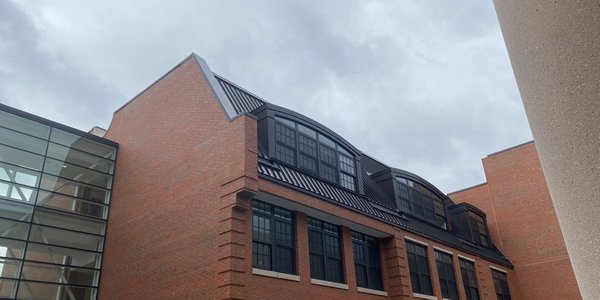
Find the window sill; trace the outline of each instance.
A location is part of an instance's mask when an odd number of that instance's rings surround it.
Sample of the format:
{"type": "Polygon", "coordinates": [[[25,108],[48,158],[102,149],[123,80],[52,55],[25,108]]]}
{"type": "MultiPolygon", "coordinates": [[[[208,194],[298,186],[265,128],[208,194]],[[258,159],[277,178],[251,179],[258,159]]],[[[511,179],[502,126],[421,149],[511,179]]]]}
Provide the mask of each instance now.
{"type": "Polygon", "coordinates": [[[388,294],[388,293],[384,291],[369,289],[367,288],[357,287],[357,291],[361,293],[374,294],[372,295],[386,296],[387,298],[388,294]]]}
{"type": "Polygon", "coordinates": [[[266,270],[261,269],[253,268],[252,273],[256,275],[269,277],[299,282],[301,278],[297,275],[290,274],[277,272],[266,270]]]}
{"type": "Polygon", "coordinates": [[[348,285],[346,284],[328,281],[316,279],[311,279],[311,283],[317,285],[341,289],[345,289],[346,290],[348,289],[348,285]]]}
{"type": "Polygon", "coordinates": [[[417,293],[413,293],[413,297],[420,299],[433,300],[437,300],[438,298],[434,296],[430,295],[421,294],[417,293]]]}

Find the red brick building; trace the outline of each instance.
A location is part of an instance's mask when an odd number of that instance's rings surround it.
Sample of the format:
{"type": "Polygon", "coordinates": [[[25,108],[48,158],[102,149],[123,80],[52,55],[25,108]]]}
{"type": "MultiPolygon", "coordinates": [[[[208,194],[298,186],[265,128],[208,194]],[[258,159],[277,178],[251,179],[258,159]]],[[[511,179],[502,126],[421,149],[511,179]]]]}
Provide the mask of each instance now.
{"type": "Polygon", "coordinates": [[[99,292],[99,299],[489,299],[531,299],[522,296],[512,263],[496,246],[511,252],[510,244],[498,238],[495,223],[491,223],[489,233],[486,221],[491,219],[486,205],[457,204],[424,179],[414,174],[390,167],[364,154],[334,132],[308,117],[269,103],[212,72],[202,59],[193,54],[117,111],[104,138],[120,143],[109,216],[99,292]]]}
{"type": "Polygon", "coordinates": [[[487,182],[449,194],[450,198],[458,202],[465,202],[476,206],[486,213],[491,240],[502,252],[509,257],[514,265],[514,275],[518,281],[520,294],[525,299],[581,299],[581,297],[561,231],[534,143],[532,141],[486,156],[482,161],[487,182]]]}

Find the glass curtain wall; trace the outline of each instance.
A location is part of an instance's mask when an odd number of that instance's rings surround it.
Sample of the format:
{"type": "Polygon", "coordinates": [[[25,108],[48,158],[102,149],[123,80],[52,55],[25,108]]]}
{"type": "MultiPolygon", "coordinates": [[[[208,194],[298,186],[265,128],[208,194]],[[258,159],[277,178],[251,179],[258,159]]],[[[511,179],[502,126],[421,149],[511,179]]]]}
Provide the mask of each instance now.
{"type": "Polygon", "coordinates": [[[96,299],[110,198],[117,148],[66,131],[0,110],[0,299],[47,299],[55,300],[96,299]]]}

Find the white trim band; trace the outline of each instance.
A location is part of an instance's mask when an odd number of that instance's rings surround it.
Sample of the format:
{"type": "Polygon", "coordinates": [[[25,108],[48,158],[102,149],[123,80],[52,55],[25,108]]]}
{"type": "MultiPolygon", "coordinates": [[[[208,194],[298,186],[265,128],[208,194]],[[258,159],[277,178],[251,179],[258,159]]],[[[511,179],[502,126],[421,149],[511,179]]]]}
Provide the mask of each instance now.
{"type": "Polygon", "coordinates": [[[439,251],[442,252],[443,252],[450,255],[454,255],[454,253],[448,250],[435,246],[433,246],[434,249],[439,251]]]}
{"type": "Polygon", "coordinates": [[[388,293],[384,291],[369,289],[367,288],[357,287],[357,292],[370,294],[382,296],[388,297],[388,293]]]}
{"type": "Polygon", "coordinates": [[[406,236],[404,236],[405,239],[410,241],[413,242],[420,244],[427,247],[429,246],[428,243],[422,241],[406,236]]]}
{"type": "Polygon", "coordinates": [[[277,272],[266,270],[261,269],[253,268],[252,271],[253,274],[263,276],[270,277],[287,280],[300,282],[300,277],[297,275],[290,274],[277,272]]]}
{"type": "Polygon", "coordinates": [[[417,293],[413,293],[413,297],[420,299],[434,300],[438,300],[438,298],[436,296],[428,295],[417,293]]]}
{"type": "Polygon", "coordinates": [[[346,284],[328,281],[316,279],[312,279],[311,277],[311,283],[317,285],[341,289],[348,289],[348,285],[346,284]]]}
{"type": "Polygon", "coordinates": [[[506,270],[502,269],[492,266],[490,266],[491,269],[507,274],[508,272],[506,270]]]}
{"type": "Polygon", "coordinates": [[[458,254],[458,257],[463,259],[466,260],[470,261],[474,263],[475,263],[475,259],[471,258],[458,254]]]}

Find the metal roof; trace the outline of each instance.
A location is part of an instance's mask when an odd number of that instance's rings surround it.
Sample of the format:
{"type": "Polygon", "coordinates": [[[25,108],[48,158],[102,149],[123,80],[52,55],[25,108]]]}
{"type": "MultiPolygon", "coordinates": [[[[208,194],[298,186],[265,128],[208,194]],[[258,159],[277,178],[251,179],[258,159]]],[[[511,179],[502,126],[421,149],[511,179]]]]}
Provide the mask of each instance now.
{"type": "MultiPolygon", "coordinates": [[[[276,182],[297,190],[369,216],[439,242],[488,259],[504,266],[513,267],[512,263],[498,250],[475,246],[462,240],[450,232],[411,216],[391,209],[384,195],[371,184],[365,184],[365,195],[361,195],[308,174],[293,167],[269,159],[259,150],[258,172],[260,177],[276,182]]],[[[368,177],[365,172],[364,176],[368,177]]]]}
{"type": "MultiPolygon", "coordinates": [[[[414,233],[478,256],[484,257],[501,265],[513,268],[512,264],[499,250],[476,246],[466,241],[462,240],[453,233],[394,209],[395,203],[382,192],[369,174],[365,170],[361,170],[363,178],[364,195],[346,189],[336,184],[330,183],[293,167],[270,159],[259,144],[259,156],[258,171],[260,177],[294,189],[322,199],[414,233]]],[[[213,73],[216,80],[237,114],[251,113],[268,102],[222,77],[213,73]]],[[[394,174],[400,173],[432,186],[434,190],[442,194],[439,190],[423,179],[414,174],[398,169],[390,169],[394,174]]],[[[443,199],[450,199],[444,195],[443,199]]],[[[447,205],[453,204],[451,200],[447,205]]]]}
{"type": "Polygon", "coordinates": [[[255,95],[240,87],[226,79],[218,75],[213,73],[219,84],[225,93],[225,94],[233,106],[237,114],[249,113],[267,102],[255,95]]]}

